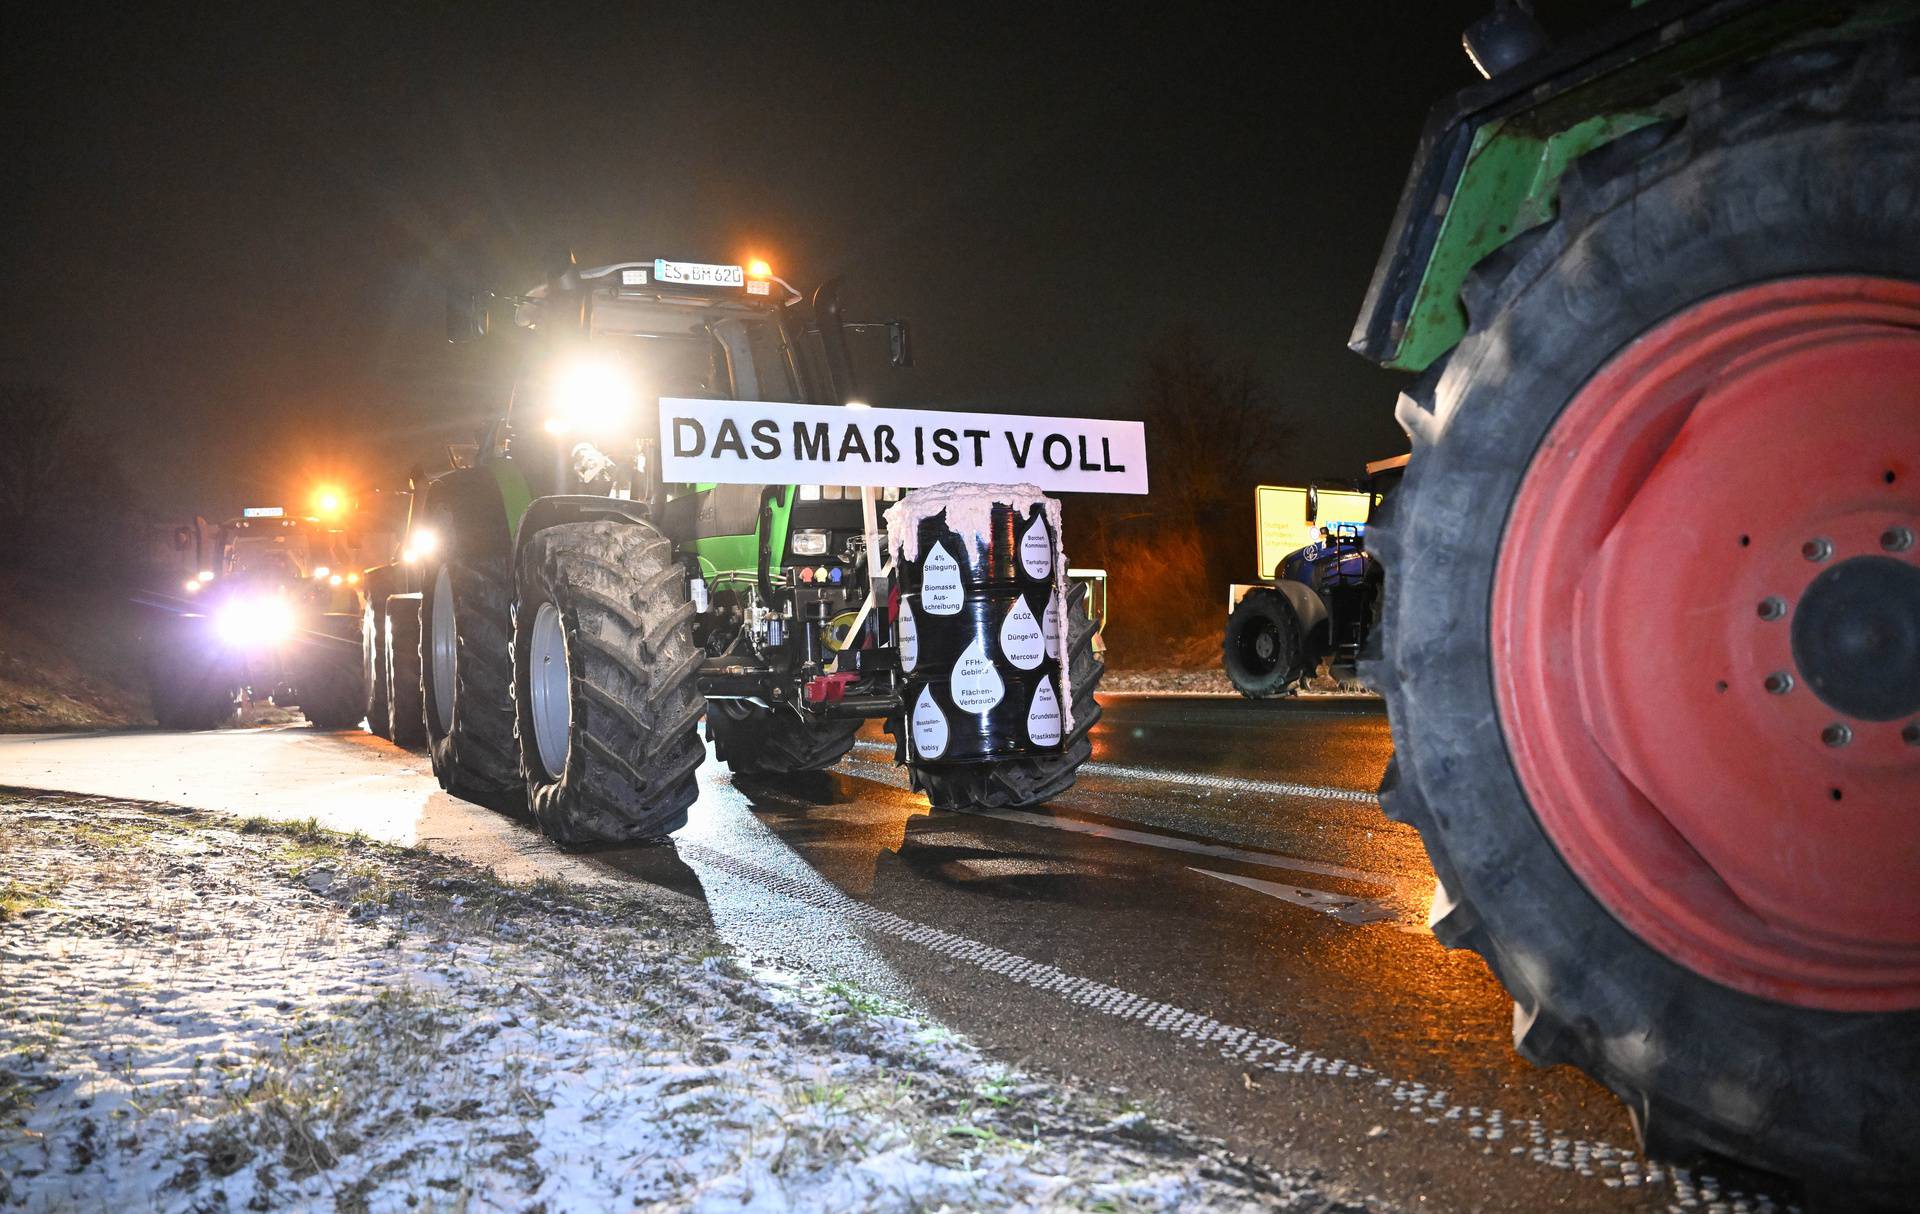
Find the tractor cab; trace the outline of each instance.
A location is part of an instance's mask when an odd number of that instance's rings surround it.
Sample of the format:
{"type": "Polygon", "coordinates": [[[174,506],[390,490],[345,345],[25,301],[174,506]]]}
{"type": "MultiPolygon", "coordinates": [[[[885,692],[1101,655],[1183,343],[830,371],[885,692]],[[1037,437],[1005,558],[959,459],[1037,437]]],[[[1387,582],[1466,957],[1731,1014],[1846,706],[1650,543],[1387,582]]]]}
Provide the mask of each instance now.
{"type": "MultiPolygon", "coordinates": [[[[538,338],[525,351],[505,418],[486,437],[481,456],[513,454],[532,497],[590,495],[635,501],[676,544],[753,535],[761,522],[763,489],[757,486],[664,485],[657,480],[657,403],[661,397],[827,404],[844,403],[853,392],[845,332],[886,329],[895,367],[910,364],[905,324],[848,324],[841,319],[836,284],[828,283],[809,300],[757,258],[740,265],[654,259],[564,270],[509,302],[512,324],[538,338]]],[[[806,485],[785,490],[775,506],[781,515],[799,502],[808,522],[779,530],[857,532],[862,524],[858,490],[806,485]]],[[[486,308],[471,295],[450,304],[449,327],[457,339],[487,332],[491,325],[486,308]]],[[[715,564],[743,567],[731,544],[715,564]]],[[[787,552],[770,554],[775,569],[785,567],[787,552]]]]}
{"type": "MultiPolygon", "coordinates": [[[[849,324],[841,318],[836,284],[826,284],[809,300],[757,258],[741,265],[655,259],[567,269],[511,301],[512,323],[530,334],[505,418],[486,439],[482,456],[511,457],[533,500],[593,497],[627,501],[686,555],[700,596],[719,605],[695,630],[711,652],[729,647],[755,604],[776,596],[806,600],[805,609],[830,621],[845,617],[860,601],[865,528],[860,491],[852,487],[671,484],[658,480],[658,401],[666,397],[821,404],[845,404],[853,389],[846,332],[885,329],[894,366],[910,362],[905,324],[849,324]]],[[[899,489],[875,492],[876,503],[892,502],[899,489]]]]}

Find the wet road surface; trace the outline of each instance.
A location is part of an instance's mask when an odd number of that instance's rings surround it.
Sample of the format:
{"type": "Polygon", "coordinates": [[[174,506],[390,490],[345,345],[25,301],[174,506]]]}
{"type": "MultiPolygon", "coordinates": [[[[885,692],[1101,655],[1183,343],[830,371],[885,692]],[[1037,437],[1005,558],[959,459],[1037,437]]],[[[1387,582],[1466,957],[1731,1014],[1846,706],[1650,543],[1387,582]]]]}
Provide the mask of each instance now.
{"type": "Polygon", "coordinates": [[[1672,1177],[1637,1156],[1626,1116],[1605,1092],[1569,1069],[1538,1071],[1511,1052],[1509,1002],[1476,956],[1442,950],[1423,926],[1432,875],[1415,832],[1383,817],[1372,792],[1392,750],[1384,715],[1374,701],[1116,697],[1106,702],[1092,760],[1071,792],[1039,811],[968,815],[931,813],[892,764],[890,740],[871,728],[836,771],[805,779],[736,780],[715,761],[702,768],[702,796],[674,847],[564,855],[541,840],[529,822],[440,794],[424,759],[362,734],[325,734],[302,726],[183,735],[136,733],[0,738],[0,783],[141,798],[233,813],[298,818],[454,854],[509,875],[647,883],[663,898],[697,898],[726,938],[750,955],[843,978],[926,1011],[1019,1064],[1112,1088],[1259,1158],[1321,1169],[1334,1189],[1410,1207],[1501,1210],[1666,1208],[1678,1195],[1672,1177]]]}

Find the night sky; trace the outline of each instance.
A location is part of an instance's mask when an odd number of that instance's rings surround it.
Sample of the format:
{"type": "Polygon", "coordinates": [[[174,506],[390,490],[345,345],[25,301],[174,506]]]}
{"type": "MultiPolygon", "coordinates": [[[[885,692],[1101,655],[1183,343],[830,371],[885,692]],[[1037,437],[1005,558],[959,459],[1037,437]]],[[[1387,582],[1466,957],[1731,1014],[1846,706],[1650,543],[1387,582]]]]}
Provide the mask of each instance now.
{"type": "Polygon", "coordinates": [[[859,316],[913,321],[918,367],[866,377],[875,402],[1113,416],[1151,341],[1177,323],[1197,324],[1224,356],[1249,358],[1299,433],[1272,478],[1352,475],[1361,461],[1405,449],[1390,412],[1398,381],[1344,349],[1427,106],[1472,79],[1457,33],[1486,3],[1165,6],[1148,18],[1114,8],[766,5],[424,6],[344,17],[338,8],[50,6],[34,20],[15,11],[4,55],[9,153],[4,188],[6,323],[0,327],[0,378],[58,384],[82,401],[155,511],[227,514],[249,501],[291,500],[313,476],[386,484],[500,407],[505,365],[444,343],[442,286],[452,278],[531,286],[544,247],[569,241],[588,265],[642,254],[727,262],[757,253],[803,290],[840,272],[859,316]]]}

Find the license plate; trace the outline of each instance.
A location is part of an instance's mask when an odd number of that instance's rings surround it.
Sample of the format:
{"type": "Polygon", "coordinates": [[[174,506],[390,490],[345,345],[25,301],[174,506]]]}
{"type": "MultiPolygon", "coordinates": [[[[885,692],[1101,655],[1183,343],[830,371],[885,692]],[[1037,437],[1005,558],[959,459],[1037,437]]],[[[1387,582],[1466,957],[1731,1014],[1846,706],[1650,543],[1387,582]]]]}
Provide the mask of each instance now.
{"type": "Polygon", "coordinates": [[[743,266],[679,262],[657,259],[654,268],[656,283],[710,287],[742,287],[745,283],[745,275],[743,266]]]}

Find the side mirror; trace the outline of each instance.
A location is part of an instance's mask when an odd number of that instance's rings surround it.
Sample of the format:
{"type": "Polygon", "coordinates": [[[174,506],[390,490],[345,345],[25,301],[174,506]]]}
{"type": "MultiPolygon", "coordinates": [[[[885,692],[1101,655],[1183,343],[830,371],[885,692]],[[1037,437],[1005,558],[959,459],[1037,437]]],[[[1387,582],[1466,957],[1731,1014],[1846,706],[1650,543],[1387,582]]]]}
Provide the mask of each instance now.
{"type": "Polygon", "coordinates": [[[493,298],[492,293],[460,288],[448,288],[446,304],[446,324],[448,341],[459,344],[481,340],[489,334],[491,327],[490,305],[493,298]]]}
{"type": "Polygon", "coordinates": [[[913,363],[911,331],[908,321],[896,320],[888,323],[887,327],[889,343],[889,361],[891,366],[898,369],[912,368],[913,363]]]}

